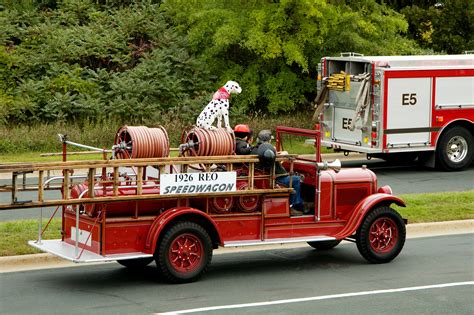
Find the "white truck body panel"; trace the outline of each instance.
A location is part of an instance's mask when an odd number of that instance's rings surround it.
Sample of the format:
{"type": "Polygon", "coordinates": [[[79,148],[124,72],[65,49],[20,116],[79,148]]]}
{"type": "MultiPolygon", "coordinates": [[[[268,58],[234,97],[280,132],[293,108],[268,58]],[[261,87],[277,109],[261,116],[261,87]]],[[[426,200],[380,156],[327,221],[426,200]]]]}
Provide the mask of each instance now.
{"type": "MultiPolygon", "coordinates": [[[[431,128],[431,112],[430,108],[431,102],[431,79],[427,78],[420,78],[402,79],[397,78],[388,80],[387,130],[402,130],[409,131],[410,129],[431,128]]],[[[387,145],[390,147],[400,147],[409,144],[424,144],[429,142],[430,132],[405,132],[401,133],[387,134],[387,145]]]]}
{"type": "Polygon", "coordinates": [[[474,96],[474,77],[469,77],[448,77],[438,78],[436,82],[436,87],[435,106],[438,108],[443,108],[465,106],[474,106],[473,102],[474,96]]]}

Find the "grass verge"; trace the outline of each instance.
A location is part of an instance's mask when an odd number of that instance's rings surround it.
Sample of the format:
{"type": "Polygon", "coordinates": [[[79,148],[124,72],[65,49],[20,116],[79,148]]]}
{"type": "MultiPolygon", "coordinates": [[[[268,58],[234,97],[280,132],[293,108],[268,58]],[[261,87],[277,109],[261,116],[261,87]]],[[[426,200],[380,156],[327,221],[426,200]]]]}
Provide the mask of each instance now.
{"type": "MultiPolygon", "coordinates": [[[[26,244],[30,240],[34,240],[38,238],[38,221],[34,219],[29,220],[24,220],[0,222],[0,256],[6,256],[32,254],[41,252],[26,244]]],[[[61,219],[53,219],[50,225],[43,235],[43,239],[59,239],[61,236],[61,219]]],[[[43,223],[46,224],[47,221],[43,223]]]]}
{"type": "MultiPolygon", "coordinates": [[[[0,163],[32,162],[57,162],[62,161],[62,156],[48,156],[44,157],[40,156],[41,152],[24,152],[20,153],[8,153],[0,155],[0,163]]],[[[66,158],[69,160],[99,160],[103,159],[102,154],[97,154],[75,155],[70,155],[66,158]]]]}
{"type": "MultiPolygon", "coordinates": [[[[57,133],[67,135],[69,140],[75,142],[101,148],[110,148],[113,144],[118,129],[123,125],[136,126],[144,125],[150,127],[162,125],[168,132],[171,147],[177,147],[180,143],[182,132],[189,129],[195,119],[184,119],[171,113],[160,117],[160,121],[153,120],[141,122],[128,121],[124,122],[111,120],[92,122],[87,121],[72,123],[38,123],[30,125],[17,125],[5,126],[0,124],[0,155],[11,153],[34,152],[61,152],[61,143],[58,138],[57,133]]],[[[311,120],[312,114],[310,110],[280,115],[255,115],[251,117],[247,116],[233,116],[232,121],[232,126],[239,124],[248,124],[256,136],[261,129],[270,129],[275,131],[276,126],[282,125],[313,129],[314,124],[311,120]]]]}
{"type": "MultiPolygon", "coordinates": [[[[462,192],[436,193],[403,195],[400,197],[407,202],[408,207],[404,208],[393,206],[401,213],[403,217],[408,219],[409,223],[431,222],[470,219],[474,219],[474,190],[462,192]]],[[[14,221],[0,222],[0,256],[8,256],[38,253],[39,251],[27,245],[27,241],[36,239],[38,233],[37,220],[20,220],[14,221]]],[[[43,237],[45,239],[56,239],[60,238],[61,223],[59,219],[54,219],[43,237]]]]}
{"type": "Polygon", "coordinates": [[[406,208],[399,207],[394,205],[393,208],[400,212],[403,217],[408,219],[409,224],[410,223],[433,222],[468,219],[474,219],[474,190],[458,192],[429,193],[423,194],[411,194],[401,195],[401,197],[407,204],[406,208]]]}

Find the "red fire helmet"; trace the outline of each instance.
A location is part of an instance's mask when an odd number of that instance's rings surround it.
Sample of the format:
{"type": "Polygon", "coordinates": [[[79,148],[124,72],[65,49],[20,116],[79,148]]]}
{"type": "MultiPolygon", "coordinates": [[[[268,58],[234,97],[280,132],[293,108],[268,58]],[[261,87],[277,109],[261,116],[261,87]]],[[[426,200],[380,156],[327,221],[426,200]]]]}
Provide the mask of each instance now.
{"type": "Polygon", "coordinates": [[[250,129],[248,125],[243,124],[239,124],[234,127],[234,132],[250,133],[250,129]]]}

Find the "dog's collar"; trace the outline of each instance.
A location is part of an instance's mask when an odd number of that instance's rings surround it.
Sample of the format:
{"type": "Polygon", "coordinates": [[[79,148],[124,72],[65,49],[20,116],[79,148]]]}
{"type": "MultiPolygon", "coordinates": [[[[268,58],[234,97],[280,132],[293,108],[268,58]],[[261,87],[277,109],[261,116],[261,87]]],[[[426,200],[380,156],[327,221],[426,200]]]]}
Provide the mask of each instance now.
{"type": "Polygon", "coordinates": [[[229,99],[230,97],[230,95],[228,91],[223,87],[221,87],[218,91],[214,93],[213,98],[213,100],[220,99],[229,99]]]}

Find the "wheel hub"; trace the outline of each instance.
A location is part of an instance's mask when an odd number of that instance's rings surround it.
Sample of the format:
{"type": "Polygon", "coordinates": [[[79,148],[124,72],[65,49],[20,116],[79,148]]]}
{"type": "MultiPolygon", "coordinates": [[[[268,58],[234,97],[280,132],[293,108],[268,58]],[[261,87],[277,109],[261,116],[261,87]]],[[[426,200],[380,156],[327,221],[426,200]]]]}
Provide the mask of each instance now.
{"type": "Polygon", "coordinates": [[[370,245],[374,251],[381,253],[387,252],[391,250],[395,245],[398,238],[397,227],[395,223],[392,219],[388,218],[379,218],[373,223],[370,229],[370,234],[369,239],[370,245]]]}
{"type": "Polygon", "coordinates": [[[168,254],[169,260],[173,268],[181,272],[188,272],[198,268],[202,260],[203,246],[200,240],[195,236],[191,234],[182,234],[174,239],[172,243],[168,254]]]}
{"type": "Polygon", "coordinates": [[[462,161],[467,156],[468,150],[468,146],[467,142],[464,138],[459,136],[455,136],[448,141],[447,146],[447,155],[449,159],[453,162],[457,163],[462,161]]]}

